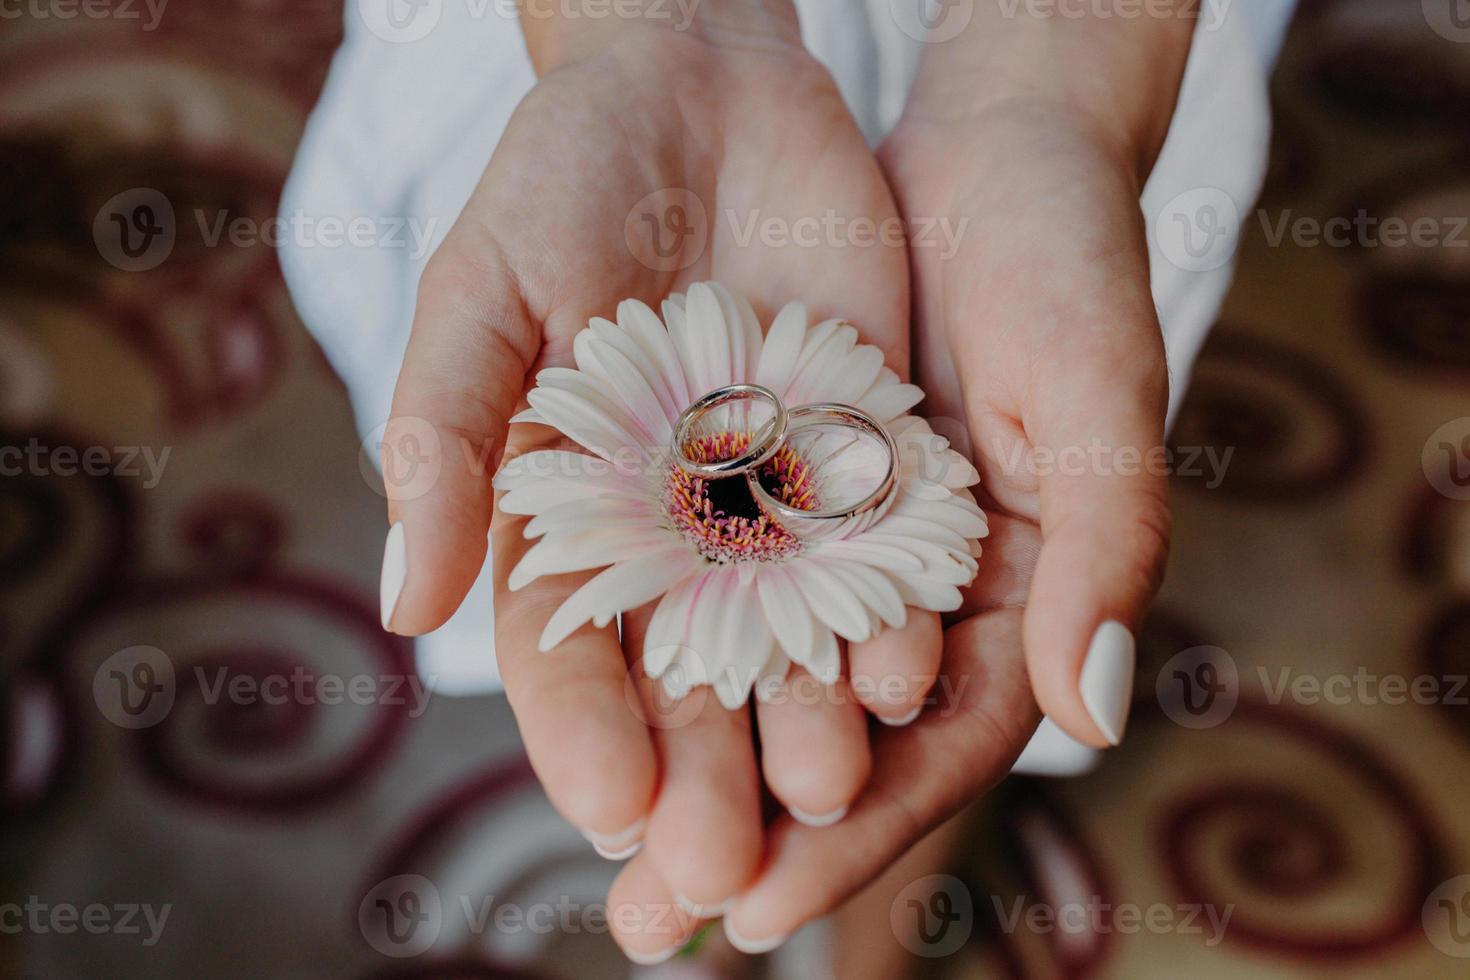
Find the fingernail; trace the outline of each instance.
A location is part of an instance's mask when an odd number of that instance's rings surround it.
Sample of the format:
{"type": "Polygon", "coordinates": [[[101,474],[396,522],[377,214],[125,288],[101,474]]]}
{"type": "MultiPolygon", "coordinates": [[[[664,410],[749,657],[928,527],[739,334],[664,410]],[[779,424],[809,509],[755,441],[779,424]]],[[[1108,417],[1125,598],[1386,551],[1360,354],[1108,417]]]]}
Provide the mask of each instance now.
{"type": "Polygon", "coordinates": [[[729,917],[722,920],[725,934],[732,946],[738,950],[749,955],[758,955],[770,952],[783,944],[789,936],[779,935],[759,940],[748,940],[738,934],[731,924],[729,917]]]}
{"type": "Polygon", "coordinates": [[[401,521],[392,525],[386,537],[381,571],[380,590],[381,619],[383,628],[388,630],[406,579],[407,574],[405,529],[401,521]]]}
{"type": "Polygon", "coordinates": [[[629,950],[624,950],[624,955],[633,963],[644,966],[654,966],[665,962],[673,957],[680,947],[675,946],[653,953],[641,953],[629,950]]]}
{"type": "Polygon", "coordinates": [[[604,859],[612,861],[621,861],[629,859],[641,850],[643,843],[641,840],[621,850],[612,850],[593,842],[594,850],[604,859]]]}
{"type": "Polygon", "coordinates": [[[695,917],[707,919],[721,917],[735,901],[735,895],[720,903],[703,905],[694,902],[681,894],[675,893],[675,900],[681,909],[695,917]]]}
{"type": "Polygon", "coordinates": [[[1117,621],[1106,621],[1098,627],[1090,643],[1081,672],[1079,687],[1082,700],[1093,720],[1110,744],[1117,746],[1122,739],[1130,708],[1135,662],[1135,640],[1127,627],[1117,621]]]}
{"type": "Polygon", "coordinates": [[[588,831],[582,831],[583,836],[591,843],[598,854],[609,860],[624,860],[634,855],[642,846],[642,838],[646,824],[646,819],[641,819],[625,830],[616,834],[604,835],[588,831]]]}
{"type": "Polygon", "coordinates": [[[907,714],[900,716],[891,718],[883,715],[876,715],[882,723],[891,727],[903,727],[908,725],[915,721],[922,712],[924,705],[920,705],[907,714]]]}
{"type": "Polygon", "coordinates": [[[787,806],[788,812],[799,822],[807,826],[817,828],[827,827],[837,823],[847,814],[849,807],[845,806],[823,815],[811,815],[795,807],[787,806]]]}

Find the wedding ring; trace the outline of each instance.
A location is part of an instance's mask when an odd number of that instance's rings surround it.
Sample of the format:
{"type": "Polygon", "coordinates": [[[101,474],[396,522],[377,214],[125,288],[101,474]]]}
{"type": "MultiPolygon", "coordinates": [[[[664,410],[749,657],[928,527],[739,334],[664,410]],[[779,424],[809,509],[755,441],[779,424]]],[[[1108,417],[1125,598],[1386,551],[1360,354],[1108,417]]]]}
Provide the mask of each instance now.
{"type": "Polygon", "coordinates": [[[723,386],[703,395],[682,412],[673,430],[671,445],[676,463],[684,470],[698,476],[715,479],[751,472],[774,456],[784,443],[788,424],[788,411],[775,392],[761,385],[738,383],[723,386]],[[691,459],[685,450],[697,425],[717,408],[743,401],[765,402],[772,409],[772,418],[750,435],[750,444],[744,452],[725,460],[703,461],[691,459]]]}
{"type": "Polygon", "coordinates": [[[878,485],[866,496],[854,504],[813,511],[796,508],[777,499],[761,485],[758,475],[753,469],[745,474],[751,493],[760,504],[788,526],[804,526],[807,530],[828,529],[850,534],[870,527],[884,516],[896,498],[899,479],[899,458],[897,444],[885,427],[869,414],[849,405],[834,403],[818,403],[793,408],[788,411],[790,434],[809,426],[834,425],[866,433],[881,441],[887,453],[886,469],[878,485]]]}

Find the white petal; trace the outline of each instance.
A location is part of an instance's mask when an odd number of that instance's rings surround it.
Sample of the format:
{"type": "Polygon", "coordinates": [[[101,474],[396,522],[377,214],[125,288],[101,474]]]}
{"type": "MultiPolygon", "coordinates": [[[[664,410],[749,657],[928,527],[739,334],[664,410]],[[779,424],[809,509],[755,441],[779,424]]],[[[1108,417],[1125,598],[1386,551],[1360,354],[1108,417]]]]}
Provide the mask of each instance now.
{"type": "Polygon", "coordinates": [[[616,394],[640,428],[656,444],[666,443],[669,439],[677,413],[671,418],[660,402],[658,396],[632,361],[614,347],[596,339],[590,332],[584,331],[577,336],[588,338],[581,345],[592,359],[602,379],[616,394]]]}
{"type": "Polygon", "coordinates": [[[906,621],[907,608],[899,592],[887,575],[874,568],[856,563],[831,562],[826,565],[884,624],[900,629],[906,621]]]}
{"type": "Polygon", "coordinates": [[[877,346],[860,344],[833,366],[827,382],[833,386],[823,398],[845,404],[854,404],[866,393],[884,365],[883,353],[877,346]]]}
{"type": "Polygon", "coordinates": [[[854,538],[820,543],[814,550],[824,557],[856,562],[897,572],[917,572],[923,569],[923,562],[909,550],[872,540],[871,536],[861,536],[854,538]]]}
{"type": "Polygon", "coordinates": [[[656,527],[660,522],[661,510],[654,499],[625,496],[604,496],[572,500],[541,510],[526,526],[522,534],[528,539],[539,537],[552,532],[575,536],[612,525],[633,524],[656,527]]]}
{"type": "Polygon", "coordinates": [[[781,310],[772,324],[764,340],[755,376],[756,383],[766,386],[784,398],[805,338],[808,323],[806,307],[801,303],[793,301],[781,310]]]}
{"type": "Polygon", "coordinates": [[[528,394],[528,399],[547,422],[588,450],[605,459],[611,460],[620,450],[633,452],[640,459],[648,459],[646,443],[616,418],[620,413],[566,389],[538,386],[528,394]]]}
{"type": "Polygon", "coordinates": [[[714,389],[730,383],[732,378],[730,327],[727,323],[717,295],[707,284],[697,283],[690,288],[687,310],[682,317],[670,317],[667,307],[664,313],[669,321],[670,333],[684,369],[692,398],[696,399],[714,389]]]}
{"type": "Polygon", "coordinates": [[[513,415],[509,420],[509,424],[547,424],[543,418],[534,409],[528,407],[513,415]]]}
{"type": "MultiPolygon", "coordinates": [[[[652,385],[656,375],[667,389],[670,409],[677,415],[691,401],[682,367],[669,332],[651,308],[635,300],[626,300],[618,306],[618,323],[628,338],[632,339],[648,359],[652,370],[648,378],[652,385]]],[[[654,384],[655,391],[660,385],[654,384]]]]}
{"type": "Polygon", "coordinates": [[[682,540],[672,533],[659,528],[636,526],[614,526],[572,535],[548,534],[529,549],[508,577],[508,588],[514,592],[539,577],[598,568],[644,555],[664,548],[669,540],[682,540]]]}
{"type": "Polygon", "coordinates": [[[735,294],[717,282],[709,282],[709,286],[718,299],[728,328],[730,343],[731,380],[746,382],[754,377],[762,346],[762,335],[758,319],[751,305],[746,298],[735,294]]]}
{"type": "Polygon", "coordinates": [[[906,604],[913,607],[936,612],[947,612],[956,610],[962,605],[963,597],[959,589],[955,586],[928,580],[899,580],[894,582],[906,604]]]}
{"type": "Polygon", "coordinates": [[[779,644],[793,662],[805,665],[811,661],[813,636],[812,615],[800,593],[793,585],[787,572],[781,568],[767,568],[757,575],[757,588],[765,619],[779,644]]]}
{"type": "Polygon", "coordinates": [[[836,637],[832,631],[819,622],[813,621],[813,654],[804,667],[821,682],[829,685],[835,683],[841,672],[841,657],[836,637]]]}
{"type": "Polygon", "coordinates": [[[614,565],[592,578],[568,597],[551,617],[540,638],[539,649],[549,651],[590,619],[604,626],[618,613],[636,608],[654,599],[697,567],[698,561],[686,547],[672,547],[664,550],[614,565]]]}
{"type": "Polygon", "coordinates": [[[795,404],[835,400],[829,393],[839,390],[841,370],[857,339],[857,330],[849,324],[839,321],[820,342],[813,342],[822,325],[810,332],[802,354],[787,389],[789,399],[795,404]]]}
{"type": "Polygon", "coordinates": [[[615,480],[621,484],[622,478],[607,461],[581,453],[564,450],[538,450],[505,458],[493,481],[494,488],[503,491],[538,485],[544,481],[570,478],[595,487],[599,482],[615,480]]]}
{"type": "Polygon", "coordinates": [[[697,573],[688,577],[665,594],[656,607],[645,635],[642,666],[646,675],[655,678],[662,676],[672,664],[688,641],[687,626],[691,616],[691,605],[708,573],[697,573]]]}
{"type": "Polygon", "coordinates": [[[884,521],[891,517],[898,519],[910,519],[926,522],[966,538],[985,537],[989,532],[984,514],[972,503],[968,509],[961,503],[950,503],[960,498],[948,497],[944,500],[927,500],[911,495],[903,494],[896,502],[884,521]]]}
{"type": "Polygon", "coordinates": [[[870,637],[869,619],[865,608],[855,593],[819,560],[809,559],[793,564],[791,579],[799,589],[813,615],[849,642],[862,642],[870,637]]]}

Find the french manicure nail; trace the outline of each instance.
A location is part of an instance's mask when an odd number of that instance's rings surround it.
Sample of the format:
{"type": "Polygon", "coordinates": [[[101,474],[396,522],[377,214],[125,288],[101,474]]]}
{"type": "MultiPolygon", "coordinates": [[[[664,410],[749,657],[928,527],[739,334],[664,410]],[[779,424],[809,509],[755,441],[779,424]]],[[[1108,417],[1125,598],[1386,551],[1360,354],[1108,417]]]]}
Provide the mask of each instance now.
{"type": "Polygon", "coordinates": [[[676,904],[687,913],[698,918],[706,919],[717,918],[725,913],[735,900],[734,896],[720,903],[703,905],[692,901],[681,894],[675,893],[676,904]]]}
{"type": "Polygon", "coordinates": [[[1135,642],[1132,633],[1121,623],[1111,620],[1102,623],[1094,633],[1083,664],[1079,685],[1081,698],[1092,719],[1109,743],[1115,746],[1121,741],[1126,725],[1130,707],[1135,665],[1135,642]]]}
{"type": "Polygon", "coordinates": [[[629,859],[641,850],[644,843],[640,840],[620,850],[612,850],[593,842],[594,850],[603,858],[610,861],[621,861],[629,859]]]}
{"type": "Polygon", "coordinates": [[[904,727],[916,720],[923,710],[923,705],[915,707],[911,712],[904,715],[892,718],[881,715],[877,715],[878,719],[884,724],[891,727],[904,727]]]}
{"type": "Polygon", "coordinates": [[[634,855],[642,846],[642,838],[646,825],[646,819],[641,819],[621,832],[609,836],[589,831],[582,831],[583,836],[591,843],[599,855],[609,860],[624,860],[634,855]]]}
{"type": "Polygon", "coordinates": [[[679,947],[675,946],[653,953],[641,953],[629,950],[624,950],[624,955],[633,963],[643,966],[654,966],[665,962],[674,956],[679,947]]]}
{"type": "Polygon", "coordinates": [[[815,815],[809,814],[795,807],[788,806],[787,809],[791,816],[799,822],[809,827],[820,828],[832,826],[841,820],[848,813],[848,807],[844,806],[838,809],[822,815],[815,815]]]}
{"type": "Polygon", "coordinates": [[[731,920],[727,917],[722,921],[725,934],[732,946],[741,952],[751,955],[758,955],[770,952],[783,944],[788,937],[784,935],[778,935],[759,940],[748,940],[738,934],[731,924],[731,920]]]}
{"type": "Polygon", "coordinates": [[[407,573],[405,529],[401,521],[392,525],[386,537],[382,565],[380,585],[381,624],[386,631],[389,627],[405,582],[407,573]]]}

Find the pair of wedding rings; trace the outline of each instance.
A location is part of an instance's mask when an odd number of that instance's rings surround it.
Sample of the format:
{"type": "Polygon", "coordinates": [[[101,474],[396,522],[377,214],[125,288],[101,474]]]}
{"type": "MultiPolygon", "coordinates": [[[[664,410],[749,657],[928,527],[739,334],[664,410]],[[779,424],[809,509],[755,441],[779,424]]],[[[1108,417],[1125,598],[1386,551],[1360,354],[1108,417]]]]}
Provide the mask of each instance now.
{"type": "Polygon", "coordinates": [[[771,389],[756,384],[738,383],[722,386],[700,397],[681,414],[672,433],[672,450],[676,463],[685,471],[711,480],[744,475],[752,496],[782,523],[806,529],[826,528],[850,533],[876,524],[893,504],[899,481],[897,444],[890,433],[877,419],[855,407],[838,403],[816,403],[788,409],[771,389]],[[865,434],[875,440],[886,453],[886,464],[877,486],[857,503],[814,510],[800,509],[778,499],[761,484],[759,468],[771,460],[797,431],[810,427],[839,427],[865,434]],[[751,434],[748,448],[731,458],[709,461],[693,460],[687,451],[700,424],[715,410],[741,402],[763,404],[769,407],[772,417],[751,434]]]}

